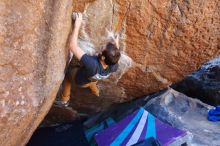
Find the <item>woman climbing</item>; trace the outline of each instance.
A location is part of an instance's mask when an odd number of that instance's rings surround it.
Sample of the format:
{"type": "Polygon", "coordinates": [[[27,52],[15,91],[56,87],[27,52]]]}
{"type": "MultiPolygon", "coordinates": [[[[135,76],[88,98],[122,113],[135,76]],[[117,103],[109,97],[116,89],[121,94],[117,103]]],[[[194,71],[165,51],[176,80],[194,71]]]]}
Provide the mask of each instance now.
{"type": "Polygon", "coordinates": [[[99,96],[99,89],[97,88],[97,84],[98,80],[102,80],[107,78],[114,72],[118,69],[118,62],[121,56],[120,52],[118,48],[118,37],[114,38],[107,42],[107,43],[103,48],[99,54],[98,56],[91,56],[86,54],[78,45],[77,40],[78,42],[78,37],[79,31],[82,21],[82,14],[80,13],[73,13],[73,20],[75,17],[75,21],[74,28],[71,34],[70,39],[70,50],[80,62],[82,65],[81,67],[77,68],[70,65],[68,67],[67,72],[64,79],[63,86],[62,95],[56,102],[55,100],[55,104],[60,105],[66,107],[68,107],[71,91],[71,83],[75,81],[76,85],[82,88],[89,88],[94,95],[99,96]]]}

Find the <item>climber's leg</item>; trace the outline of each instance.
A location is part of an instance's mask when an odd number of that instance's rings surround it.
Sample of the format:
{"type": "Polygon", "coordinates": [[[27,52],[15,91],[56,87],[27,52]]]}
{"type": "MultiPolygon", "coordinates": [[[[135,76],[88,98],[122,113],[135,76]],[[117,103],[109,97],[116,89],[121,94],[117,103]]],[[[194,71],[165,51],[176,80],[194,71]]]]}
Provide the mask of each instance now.
{"type": "Polygon", "coordinates": [[[82,86],[84,88],[89,88],[94,95],[99,96],[99,90],[97,86],[97,81],[93,82],[91,82],[82,86]]]}
{"type": "Polygon", "coordinates": [[[60,97],[56,102],[55,100],[55,104],[59,105],[68,106],[68,105],[70,98],[71,92],[72,82],[75,81],[75,76],[78,69],[79,68],[75,66],[74,68],[72,65],[69,65],[68,69],[63,82],[63,88],[61,92],[62,93],[60,97]]]}
{"type": "Polygon", "coordinates": [[[71,82],[66,76],[63,83],[63,90],[62,95],[60,100],[65,103],[66,102],[67,103],[69,101],[71,92],[71,82]]]}
{"type": "Polygon", "coordinates": [[[99,90],[97,86],[97,80],[96,82],[92,82],[90,83],[90,87],[89,87],[92,93],[96,95],[97,96],[99,96],[99,90]]]}

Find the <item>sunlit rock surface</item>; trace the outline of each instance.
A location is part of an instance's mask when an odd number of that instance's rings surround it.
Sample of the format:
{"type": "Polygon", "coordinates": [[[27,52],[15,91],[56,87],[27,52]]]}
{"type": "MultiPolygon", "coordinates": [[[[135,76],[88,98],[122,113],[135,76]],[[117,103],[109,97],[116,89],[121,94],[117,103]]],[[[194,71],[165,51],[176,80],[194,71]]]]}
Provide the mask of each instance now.
{"type": "Polygon", "coordinates": [[[73,89],[72,104],[75,109],[91,113],[106,109],[114,102],[121,102],[126,98],[141,96],[165,88],[172,83],[181,80],[186,75],[197,69],[200,65],[217,56],[220,54],[219,43],[219,28],[220,23],[219,6],[219,0],[192,0],[188,1],[166,0],[97,0],[47,0],[35,1],[13,0],[1,0],[0,3],[0,113],[0,145],[8,146],[17,145],[25,145],[31,134],[49,110],[54,100],[57,91],[64,76],[64,70],[68,56],[66,46],[67,39],[71,26],[71,18],[70,16],[72,11],[80,11],[84,13],[84,21],[80,33],[80,40],[79,45],[90,54],[94,54],[98,52],[101,47],[105,42],[106,29],[120,32],[120,49],[123,53],[119,71],[112,76],[109,80],[99,83],[99,87],[101,91],[101,98],[95,97],[88,91],[73,89]]]}
{"type": "Polygon", "coordinates": [[[106,30],[112,30],[120,33],[120,50],[124,52],[120,64],[120,68],[118,72],[114,74],[112,78],[104,82],[99,82],[99,87],[101,91],[101,98],[97,98],[92,95],[84,94],[84,92],[73,90],[73,99],[74,108],[92,112],[99,111],[106,108],[114,102],[121,102],[126,98],[142,96],[165,88],[173,83],[182,80],[185,76],[198,69],[204,63],[220,55],[220,45],[218,39],[220,36],[219,31],[220,25],[219,4],[219,0],[208,1],[194,0],[188,1],[166,0],[114,0],[77,0],[73,2],[73,11],[80,11],[84,13],[84,22],[81,28],[80,37],[80,44],[82,48],[86,50],[89,54],[93,54],[97,53],[105,42],[106,30]]]}
{"type": "Polygon", "coordinates": [[[51,106],[55,98],[58,88],[64,77],[64,69],[66,62],[67,51],[65,48],[67,39],[71,26],[71,12],[72,2],[69,0],[43,0],[39,1],[9,0],[1,0],[0,3],[0,146],[20,146],[25,145],[33,132],[47,113],[51,106]]]}

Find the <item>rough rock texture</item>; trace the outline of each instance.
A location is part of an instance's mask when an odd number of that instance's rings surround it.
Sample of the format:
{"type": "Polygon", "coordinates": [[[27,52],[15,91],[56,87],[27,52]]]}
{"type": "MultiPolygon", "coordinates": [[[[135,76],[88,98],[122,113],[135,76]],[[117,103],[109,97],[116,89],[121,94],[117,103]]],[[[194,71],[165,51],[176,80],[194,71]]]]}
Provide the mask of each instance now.
{"type": "Polygon", "coordinates": [[[220,36],[220,0],[214,0],[210,1],[204,0],[193,0],[189,1],[171,0],[135,0],[131,1],[127,0],[92,0],[84,1],[76,0],[73,4],[73,11],[80,11],[84,13],[84,22],[80,34],[80,46],[90,54],[95,54],[101,47],[105,41],[106,29],[115,31],[120,33],[120,48],[123,53],[120,63],[120,69],[111,79],[104,82],[100,82],[99,86],[101,90],[101,98],[97,98],[90,95],[81,94],[85,92],[73,93],[73,99],[74,108],[80,109],[85,109],[91,112],[100,110],[114,102],[119,102],[124,100],[124,98],[135,97],[145,95],[167,87],[172,84],[182,79],[193,71],[199,68],[200,65],[220,55],[220,46],[219,42],[220,36]]]}
{"type": "Polygon", "coordinates": [[[187,96],[172,89],[170,89],[163,93],[162,95],[158,96],[151,100],[145,105],[145,109],[152,113],[153,114],[158,118],[163,121],[170,124],[175,127],[182,129],[189,132],[192,136],[192,140],[191,145],[196,146],[219,146],[220,140],[219,138],[220,134],[220,123],[218,122],[212,122],[207,120],[207,114],[209,109],[213,107],[201,102],[197,99],[193,99],[187,96]]]}
{"type": "Polygon", "coordinates": [[[67,38],[70,31],[71,23],[71,19],[70,15],[72,10],[72,1],[68,0],[43,0],[39,1],[9,0],[1,0],[0,5],[0,84],[0,146],[22,146],[27,142],[33,132],[37,127],[48,111],[54,99],[59,86],[63,79],[64,75],[63,71],[66,63],[67,51],[65,48],[67,38]]]}
{"type": "Polygon", "coordinates": [[[206,103],[215,106],[220,105],[220,57],[219,57],[215,59],[202,66],[198,71],[194,72],[193,73],[193,74],[188,76],[183,80],[173,85],[173,88],[178,91],[183,93],[191,97],[197,98],[206,103]]]}
{"type": "Polygon", "coordinates": [[[79,110],[93,112],[101,110],[107,107],[114,102],[121,102],[127,97],[135,97],[160,90],[179,80],[196,69],[203,63],[219,55],[220,54],[219,33],[220,17],[219,13],[220,1],[216,0],[209,1],[205,0],[192,0],[190,1],[172,0],[73,0],[73,5],[71,0],[43,0],[39,1],[9,0],[1,0],[0,3],[0,113],[0,145],[24,145],[27,141],[33,131],[43,118],[50,108],[63,77],[63,73],[66,62],[67,54],[65,47],[71,24],[70,14],[72,10],[84,12],[84,22],[80,34],[80,46],[90,54],[95,54],[105,42],[105,35],[106,29],[116,31],[120,33],[120,49],[124,52],[120,61],[120,69],[109,80],[98,83],[102,93],[100,98],[94,97],[87,91],[73,89],[74,93],[72,99],[74,108],[79,110]]]}

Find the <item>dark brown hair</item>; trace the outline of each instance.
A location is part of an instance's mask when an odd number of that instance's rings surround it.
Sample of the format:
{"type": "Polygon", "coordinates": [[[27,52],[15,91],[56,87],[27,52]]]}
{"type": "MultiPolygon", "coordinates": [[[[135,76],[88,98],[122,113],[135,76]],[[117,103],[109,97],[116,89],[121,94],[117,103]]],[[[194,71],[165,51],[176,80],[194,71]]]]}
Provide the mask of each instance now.
{"type": "Polygon", "coordinates": [[[117,63],[118,63],[119,60],[121,55],[119,50],[116,46],[116,45],[110,42],[108,43],[107,44],[105,50],[104,49],[101,55],[99,55],[99,58],[102,56],[106,57],[105,58],[104,62],[108,65],[113,65],[117,63]]]}

